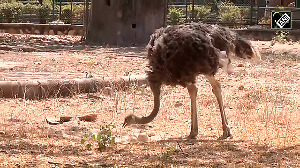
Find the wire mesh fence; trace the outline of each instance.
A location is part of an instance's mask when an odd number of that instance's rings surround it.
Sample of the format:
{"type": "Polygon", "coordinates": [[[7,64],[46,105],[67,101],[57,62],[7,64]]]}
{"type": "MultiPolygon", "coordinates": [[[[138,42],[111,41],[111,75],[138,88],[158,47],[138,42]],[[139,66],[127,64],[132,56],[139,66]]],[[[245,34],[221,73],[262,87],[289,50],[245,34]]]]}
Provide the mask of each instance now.
{"type": "Polygon", "coordinates": [[[214,23],[230,25],[242,25],[251,23],[252,13],[251,13],[253,6],[250,0],[240,0],[228,1],[206,0],[169,0],[169,7],[168,24],[176,24],[176,21],[181,22],[200,21],[208,23],[214,23]]]}
{"type": "Polygon", "coordinates": [[[292,11],[293,15],[292,19],[293,21],[293,27],[300,28],[300,9],[297,5],[292,6],[288,6],[282,7],[283,6],[272,7],[268,6],[264,0],[258,0],[260,1],[252,0],[169,0],[168,5],[168,24],[172,24],[171,25],[194,21],[196,22],[201,21],[207,23],[219,24],[228,26],[233,27],[244,27],[250,25],[257,25],[261,28],[265,28],[269,29],[271,26],[271,11],[292,11]]]}
{"type": "Polygon", "coordinates": [[[0,0],[0,23],[35,23],[39,24],[52,23],[60,24],[58,23],[71,24],[83,24],[85,7],[86,0],[79,0],[75,1],[71,0],[21,0],[23,1],[15,0],[0,0]]]}

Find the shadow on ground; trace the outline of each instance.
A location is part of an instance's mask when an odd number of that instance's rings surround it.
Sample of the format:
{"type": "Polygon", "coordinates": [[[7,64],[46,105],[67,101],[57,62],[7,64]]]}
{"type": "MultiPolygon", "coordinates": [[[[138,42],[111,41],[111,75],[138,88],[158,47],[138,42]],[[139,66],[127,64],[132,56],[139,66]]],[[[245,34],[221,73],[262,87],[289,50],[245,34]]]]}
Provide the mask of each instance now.
{"type": "Polygon", "coordinates": [[[181,166],[210,166],[214,167],[234,165],[238,165],[247,167],[247,165],[251,166],[277,166],[284,165],[293,167],[299,165],[299,159],[300,155],[299,150],[300,146],[295,146],[277,149],[273,149],[267,146],[259,145],[255,145],[242,141],[235,141],[227,140],[229,141],[207,140],[197,140],[187,141],[180,139],[175,139],[171,140],[166,140],[141,144],[134,144],[128,145],[123,149],[116,151],[111,151],[111,158],[100,158],[90,162],[97,165],[114,165],[119,163],[123,163],[126,165],[135,165],[139,166],[143,165],[154,166],[168,165],[181,166]],[[117,160],[115,156],[121,156],[121,160],[117,160]],[[136,148],[141,150],[141,152],[135,153],[136,148]],[[150,153],[156,151],[160,148],[159,152],[155,154],[150,153]]]}
{"type": "MultiPolygon", "coordinates": [[[[230,140],[218,141],[220,140],[193,140],[173,139],[142,143],[116,144],[115,147],[104,152],[96,151],[96,148],[92,151],[86,150],[80,145],[56,145],[52,143],[48,145],[44,145],[32,142],[29,140],[19,139],[9,136],[0,136],[0,153],[10,156],[27,155],[31,155],[34,159],[38,156],[42,156],[46,158],[67,157],[78,158],[77,163],[67,161],[62,163],[56,163],[61,165],[73,163],[77,166],[107,166],[122,165],[145,166],[192,166],[227,167],[231,165],[246,167],[253,166],[273,166],[277,167],[281,165],[295,167],[299,166],[300,149],[300,145],[282,148],[272,148],[262,145],[251,144],[250,142],[230,140]]],[[[30,162],[30,164],[38,164],[38,160],[35,162],[30,162]]]]}

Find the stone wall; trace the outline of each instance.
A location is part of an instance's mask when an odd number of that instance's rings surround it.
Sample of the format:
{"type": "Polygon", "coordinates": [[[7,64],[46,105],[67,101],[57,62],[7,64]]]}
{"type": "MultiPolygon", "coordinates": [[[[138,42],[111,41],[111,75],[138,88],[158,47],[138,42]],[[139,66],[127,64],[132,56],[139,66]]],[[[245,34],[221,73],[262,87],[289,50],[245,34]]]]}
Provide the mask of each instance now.
{"type": "Polygon", "coordinates": [[[58,25],[46,24],[42,24],[24,23],[0,23],[0,33],[20,34],[29,34],[48,35],[77,35],[81,36],[84,35],[84,30],[82,25],[59,24],[58,25]]]}

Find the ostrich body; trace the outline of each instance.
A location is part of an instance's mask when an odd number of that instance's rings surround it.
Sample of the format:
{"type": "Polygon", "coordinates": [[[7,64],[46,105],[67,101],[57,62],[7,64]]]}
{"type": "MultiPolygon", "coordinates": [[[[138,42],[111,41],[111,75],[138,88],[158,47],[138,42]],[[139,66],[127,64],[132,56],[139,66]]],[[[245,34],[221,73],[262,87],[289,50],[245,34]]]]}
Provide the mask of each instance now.
{"type": "Polygon", "coordinates": [[[187,24],[166,27],[158,29],[151,35],[150,40],[147,46],[149,65],[150,70],[147,74],[150,87],[154,95],[154,108],[150,115],[143,117],[138,117],[132,114],[126,117],[123,126],[126,126],[132,124],[145,124],[151,122],[156,116],[160,107],[160,91],[162,84],[170,85],[173,86],[180,85],[187,88],[191,99],[191,131],[188,138],[195,138],[198,134],[197,110],[196,106],[197,88],[195,84],[196,78],[199,74],[205,75],[212,87],[212,90],[217,99],[219,106],[221,115],[223,134],[219,139],[224,139],[232,136],[228,124],[225,114],[221,92],[221,88],[219,83],[214,76],[217,72],[219,68],[230,67],[231,63],[230,55],[235,54],[239,57],[246,58],[253,58],[258,57],[257,53],[250,43],[228,29],[219,26],[200,23],[191,23],[187,24]],[[225,62],[221,60],[227,60],[225,62]]]}

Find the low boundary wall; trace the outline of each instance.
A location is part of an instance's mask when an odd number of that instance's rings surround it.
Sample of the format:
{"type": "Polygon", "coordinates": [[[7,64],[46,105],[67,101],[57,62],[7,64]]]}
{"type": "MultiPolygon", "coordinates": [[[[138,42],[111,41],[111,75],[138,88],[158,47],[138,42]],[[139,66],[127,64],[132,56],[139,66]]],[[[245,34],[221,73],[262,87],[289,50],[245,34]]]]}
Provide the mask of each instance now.
{"type": "Polygon", "coordinates": [[[79,25],[61,24],[43,24],[23,23],[0,23],[0,33],[20,34],[30,34],[49,35],[76,35],[83,36],[84,34],[84,30],[83,25],[79,25]]]}
{"type": "MultiPolygon", "coordinates": [[[[279,35],[275,34],[279,31],[278,30],[274,30],[256,29],[234,29],[235,31],[243,37],[252,40],[269,41],[273,39],[275,37],[279,35]]],[[[287,36],[287,40],[300,41],[300,30],[287,30],[289,31],[289,35],[287,36]]]]}

